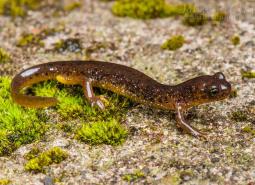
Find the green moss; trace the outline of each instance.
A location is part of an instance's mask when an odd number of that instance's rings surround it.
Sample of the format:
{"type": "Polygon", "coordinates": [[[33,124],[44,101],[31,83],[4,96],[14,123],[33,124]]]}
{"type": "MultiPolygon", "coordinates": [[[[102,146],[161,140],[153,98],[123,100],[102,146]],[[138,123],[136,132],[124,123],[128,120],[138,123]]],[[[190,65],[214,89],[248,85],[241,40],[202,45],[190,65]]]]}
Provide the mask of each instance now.
{"type": "Polygon", "coordinates": [[[112,7],[112,13],[117,16],[125,17],[129,17],[143,19],[147,19],[164,17],[173,16],[183,15],[188,12],[193,12],[195,9],[193,5],[187,4],[175,5],[171,5],[166,3],[165,0],[117,0],[112,7]]]}
{"type": "Polygon", "coordinates": [[[133,182],[139,179],[141,179],[145,177],[145,175],[141,170],[138,170],[134,171],[134,173],[131,173],[123,175],[122,178],[123,180],[129,182],[133,182]]]}
{"type": "Polygon", "coordinates": [[[0,136],[0,156],[9,154],[23,144],[27,144],[41,138],[45,133],[48,128],[48,124],[47,126],[42,119],[39,119],[39,117],[45,117],[41,111],[37,110],[29,109],[25,109],[14,103],[11,98],[10,93],[10,83],[11,81],[9,77],[0,77],[0,136]]]}
{"type": "Polygon", "coordinates": [[[55,43],[54,51],[55,50],[59,52],[65,52],[63,51],[72,52],[81,52],[82,48],[82,45],[80,40],[75,38],[71,38],[64,40],[60,40],[59,42],[55,43]]]}
{"type": "Polygon", "coordinates": [[[235,45],[235,46],[240,44],[240,37],[236,35],[232,37],[231,40],[232,44],[235,45]]]}
{"type": "Polygon", "coordinates": [[[236,89],[232,89],[234,90],[231,90],[230,94],[230,98],[235,98],[239,95],[238,94],[236,89]]]}
{"type": "Polygon", "coordinates": [[[59,103],[56,108],[57,108],[57,112],[65,119],[70,119],[75,118],[81,115],[82,115],[83,111],[84,111],[83,107],[85,103],[84,104],[84,99],[80,96],[74,95],[76,94],[72,94],[66,89],[62,89],[61,91],[58,87],[58,83],[55,81],[49,81],[47,82],[41,83],[34,86],[33,90],[36,95],[38,96],[57,97],[59,101],[59,103]]]}
{"type": "Polygon", "coordinates": [[[116,145],[120,144],[125,140],[127,136],[127,131],[118,123],[125,118],[125,114],[128,107],[130,107],[131,103],[128,99],[111,92],[100,89],[95,88],[96,95],[100,94],[105,104],[106,108],[104,111],[101,111],[97,108],[92,108],[84,97],[82,87],[78,85],[73,86],[63,85],[54,81],[49,81],[37,84],[27,91],[34,95],[56,97],[59,101],[58,105],[53,109],[59,114],[62,122],[56,125],[57,129],[60,129],[68,134],[72,137],[72,133],[76,133],[76,138],[82,140],[91,144],[107,144],[116,145]],[[74,123],[71,122],[72,119],[79,120],[74,123]],[[93,122],[93,124],[81,124],[85,122],[89,123],[93,122]]]}
{"type": "Polygon", "coordinates": [[[0,77],[0,105],[1,103],[0,110],[0,156],[9,154],[23,144],[27,144],[32,142],[42,137],[45,133],[48,127],[43,121],[39,119],[41,112],[36,110],[28,109],[26,110],[21,107],[13,102],[10,96],[10,78],[6,77],[0,77]]]}
{"type": "Polygon", "coordinates": [[[196,12],[197,10],[197,9],[193,4],[189,4],[183,3],[185,4],[172,5],[168,4],[165,6],[165,10],[167,17],[172,16],[183,16],[187,14],[196,12]]]}
{"type": "Polygon", "coordinates": [[[58,147],[54,147],[49,150],[42,153],[37,157],[29,160],[26,164],[25,166],[25,170],[30,171],[37,173],[40,172],[44,172],[45,167],[46,167],[54,163],[58,164],[59,163],[66,159],[68,157],[68,153],[62,150],[62,149],[58,147]]]}
{"type": "Polygon", "coordinates": [[[248,125],[247,125],[241,130],[244,132],[252,134],[254,137],[255,135],[255,130],[252,126],[248,125]]]}
{"type": "Polygon", "coordinates": [[[25,157],[25,159],[29,160],[35,158],[39,155],[40,151],[41,150],[37,147],[33,147],[28,153],[26,153],[24,157],[25,157]]]}
{"type": "Polygon", "coordinates": [[[83,90],[81,86],[65,86],[54,81],[50,81],[35,85],[32,90],[36,95],[41,96],[46,96],[55,97],[59,100],[59,104],[56,107],[57,111],[63,119],[68,119],[79,118],[83,119],[87,121],[106,121],[113,118],[113,117],[119,120],[123,118],[123,115],[131,104],[131,103],[128,99],[113,93],[95,88],[95,92],[97,95],[100,94],[108,100],[104,100],[106,107],[106,111],[101,111],[96,108],[92,108],[89,103],[85,99],[83,94],[83,90]]]}
{"type": "Polygon", "coordinates": [[[12,17],[21,16],[25,16],[28,9],[29,10],[34,10],[40,7],[40,1],[34,0],[0,0],[0,14],[14,16],[12,17]]]}
{"type": "Polygon", "coordinates": [[[11,180],[7,179],[0,179],[0,185],[7,185],[11,183],[11,180]]]}
{"type": "Polygon", "coordinates": [[[172,50],[176,50],[182,47],[185,41],[184,37],[180,35],[176,35],[178,36],[174,36],[169,39],[161,45],[161,48],[164,49],[172,50]]]}
{"type": "Polygon", "coordinates": [[[64,30],[64,29],[63,25],[57,25],[53,28],[45,28],[39,31],[40,32],[36,34],[32,33],[23,33],[17,42],[17,44],[16,45],[20,47],[35,46],[44,46],[44,42],[43,41],[41,41],[49,36],[53,35],[60,32],[64,30]]]}
{"type": "Polygon", "coordinates": [[[247,78],[252,79],[250,78],[255,78],[255,71],[241,71],[241,74],[243,78],[247,78]]]}
{"type": "Polygon", "coordinates": [[[17,46],[21,47],[25,47],[35,45],[44,46],[44,44],[41,40],[40,36],[36,35],[29,33],[31,34],[26,34],[22,35],[20,39],[18,40],[17,45],[17,46]]]}
{"type": "Polygon", "coordinates": [[[39,119],[40,113],[39,111],[28,109],[30,110],[25,110],[16,104],[12,102],[10,95],[10,78],[6,77],[0,77],[0,105],[1,103],[0,110],[0,156],[9,154],[23,144],[30,143],[42,137],[46,131],[48,127],[39,119]]]}
{"type": "Polygon", "coordinates": [[[206,13],[198,12],[190,12],[192,13],[188,13],[184,16],[183,20],[183,24],[184,24],[188,26],[199,26],[203,25],[208,21],[208,17],[204,14],[206,13]]]}
{"type": "MultiPolygon", "coordinates": [[[[84,106],[86,106],[86,100],[80,96],[75,95],[73,96],[64,91],[63,91],[59,93],[59,97],[58,98],[60,102],[57,107],[58,111],[58,112],[63,118],[68,119],[72,118],[76,118],[84,114],[84,106]]],[[[87,111],[91,111],[93,110],[89,110],[87,111]]]]}
{"type": "Polygon", "coordinates": [[[64,7],[64,10],[67,11],[71,11],[81,7],[82,5],[82,3],[80,2],[73,2],[69,4],[64,7]]]}
{"type": "Polygon", "coordinates": [[[0,48],[0,63],[4,63],[12,61],[11,60],[10,54],[5,50],[2,48],[0,48]]]}
{"type": "Polygon", "coordinates": [[[118,122],[114,119],[113,119],[109,121],[100,121],[87,124],[83,124],[82,128],[77,132],[77,139],[93,145],[104,144],[113,145],[113,146],[122,144],[126,139],[128,133],[126,129],[118,122]]]}
{"type": "Polygon", "coordinates": [[[218,11],[216,12],[215,12],[212,18],[213,21],[218,22],[224,22],[226,20],[227,16],[228,15],[224,12],[222,11],[218,11]]]}
{"type": "Polygon", "coordinates": [[[239,122],[247,121],[248,119],[247,112],[242,110],[238,110],[233,112],[232,111],[231,118],[233,120],[239,122]]]}

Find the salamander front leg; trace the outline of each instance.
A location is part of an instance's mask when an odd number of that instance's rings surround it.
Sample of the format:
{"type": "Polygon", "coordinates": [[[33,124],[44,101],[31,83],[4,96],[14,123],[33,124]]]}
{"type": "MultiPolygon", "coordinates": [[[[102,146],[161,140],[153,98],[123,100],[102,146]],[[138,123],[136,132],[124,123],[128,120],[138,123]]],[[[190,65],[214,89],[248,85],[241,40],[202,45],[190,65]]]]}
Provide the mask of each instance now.
{"type": "Polygon", "coordinates": [[[91,80],[89,79],[87,79],[83,81],[82,84],[84,90],[84,94],[87,99],[90,103],[92,107],[98,106],[96,107],[98,107],[102,110],[106,109],[105,108],[104,104],[100,98],[101,97],[95,96],[92,85],[91,84],[91,80]]]}
{"type": "Polygon", "coordinates": [[[186,132],[196,137],[201,137],[206,138],[206,135],[203,133],[202,133],[196,129],[191,126],[185,121],[182,108],[180,105],[177,105],[177,111],[176,120],[178,125],[186,132]]]}

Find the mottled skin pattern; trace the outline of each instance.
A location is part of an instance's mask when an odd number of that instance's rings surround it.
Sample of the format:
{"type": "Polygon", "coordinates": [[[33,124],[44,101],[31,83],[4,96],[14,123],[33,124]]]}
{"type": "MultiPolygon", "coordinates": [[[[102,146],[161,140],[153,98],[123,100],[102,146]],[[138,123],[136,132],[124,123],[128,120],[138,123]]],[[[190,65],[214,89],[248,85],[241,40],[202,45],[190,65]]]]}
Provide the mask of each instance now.
{"type": "Polygon", "coordinates": [[[102,110],[105,108],[103,103],[98,96],[95,96],[93,92],[93,87],[100,87],[109,90],[127,97],[134,101],[152,106],[158,108],[169,110],[175,110],[177,113],[177,122],[179,126],[187,132],[195,136],[204,136],[204,134],[187,124],[183,117],[183,112],[189,108],[200,104],[224,99],[230,94],[231,86],[225,79],[224,75],[221,73],[217,73],[212,76],[207,75],[194,78],[175,86],[161,84],[142,73],[132,68],[118,64],[96,61],[61,61],[57,62],[53,62],[37,65],[27,69],[21,72],[14,77],[11,86],[11,92],[13,100],[19,104],[26,107],[39,108],[57,105],[58,101],[54,98],[31,96],[25,95],[19,92],[24,88],[39,82],[51,79],[55,79],[64,84],[79,84],[83,86],[85,98],[90,102],[92,106],[97,106],[102,110]]]}

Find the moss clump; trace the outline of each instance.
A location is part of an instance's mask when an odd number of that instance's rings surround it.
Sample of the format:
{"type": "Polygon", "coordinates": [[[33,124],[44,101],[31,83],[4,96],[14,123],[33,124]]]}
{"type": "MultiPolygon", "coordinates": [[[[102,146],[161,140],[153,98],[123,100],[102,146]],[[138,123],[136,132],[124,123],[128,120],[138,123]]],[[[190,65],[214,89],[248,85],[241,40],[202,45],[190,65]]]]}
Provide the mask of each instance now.
{"type": "Polygon", "coordinates": [[[195,8],[194,7],[193,5],[187,4],[175,5],[171,5],[166,3],[165,0],[117,0],[112,7],[112,13],[117,16],[125,17],[129,17],[143,19],[159,18],[163,17],[174,16],[183,15],[188,12],[193,12],[195,8]]]}
{"type": "Polygon", "coordinates": [[[236,35],[232,37],[231,40],[232,44],[235,45],[235,46],[240,44],[240,37],[236,35]]]}
{"type": "Polygon", "coordinates": [[[7,179],[0,179],[0,185],[7,185],[11,183],[11,180],[7,179]]]}
{"type": "Polygon", "coordinates": [[[45,171],[44,170],[44,168],[54,163],[58,164],[59,163],[66,159],[68,157],[68,153],[62,150],[62,149],[58,147],[54,147],[49,150],[42,153],[37,157],[32,159],[27,162],[25,166],[25,170],[34,172],[36,173],[45,171]]]}
{"type": "Polygon", "coordinates": [[[42,40],[48,37],[49,36],[53,35],[60,32],[64,30],[64,29],[63,25],[57,25],[56,27],[52,28],[46,28],[42,29],[37,33],[26,33],[22,34],[18,41],[16,45],[20,47],[35,46],[44,46],[44,42],[42,40]]]}
{"type": "Polygon", "coordinates": [[[159,17],[166,17],[165,8],[166,5],[164,0],[153,0],[155,1],[147,0],[119,0],[115,2],[112,8],[112,10],[113,14],[118,16],[125,17],[131,17],[136,18],[147,19],[159,17]]]}
{"type": "Polygon", "coordinates": [[[250,78],[255,78],[255,71],[241,71],[242,78],[247,78],[252,79],[250,78]]]}
{"type": "Polygon", "coordinates": [[[34,0],[0,0],[0,14],[5,15],[9,15],[14,17],[19,16],[25,16],[28,9],[29,10],[34,10],[40,7],[40,1],[34,0]]]}
{"type": "Polygon", "coordinates": [[[74,2],[65,6],[63,6],[63,2],[59,0],[55,0],[54,3],[35,0],[0,0],[0,15],[6,15],[14,17],[20,16],[23,17],[27,15],[27,11],[30,10],[38,10],[39,8],[43,8],[47,7],[48,8],[52,8],[56,10],[57,11],[71,11],[82,6],[82,3],[78,1],[76,2],[74,2]]]}
{"type": "Polygon", "coordinates": [[[100,111],[99,109],[91,107],[84,97],[82,87],[78,85],[73,86],[63,85],[54,81],[49,81],[34,85],[28,92],[33,95],[44,96],[56,97],[59,101],[58,105],[54,108],[59,115],[63,122],[57,124],[57,128],[63,131],[72,136],[72,133],[76,133],[76,138],[91,144],[104,144],[117,145],[122,143],[126,139],[127,135],[126,130],[118,123],[125,118],[125,114],[127,110],[131,103],[128,99],[111,92],[100,89],[95,88],[96,95],[101,94],[102,100],[104,101],[106,108],[104,111],[100,111]],[[70,120],[75,118],[82,122],[78,122],[76,121],[74,125],[70,120]],[[81,125],[85,122],[87,123],[92,122],[94,124],[81,125]],[[64,120],[68,120],[67,122],[64,120]]]}
{"type": "Polygon", "coordinates": [[[11,61],[11,57],[10,57],[9,53],[2,48],[0,48],[0,63],[4,63],[9,62],[11,61]]]}
{"type": "Polygon", "coordinates": [[[109,121],[100,121],[88,124],[83,124],[82,128],[77,132],[77,139],[93,145],[104,144],[113,145],[113,146],[122,144],[126,139],[128,133],[126,129],[119,123],[114,119],[113,119],[109,121]]]}
{"type": "Polygon", "coordinates": [[[192,13],[188,13],[184,16],[183,20],[183,24],[187,25],[188,26],[199,26],[203,25],[208,21],[208,17],[204,14],[206,13],[200,12],[190,12],[192,13]]]}
{"type": "Polygon", "coordinates": [[[11,98],[10,93],[10,83],[11,81],[9,77],[0,77],[0,136],[0,156],[7,155],[14,151],[16,149],[23,144],[27,144],[41,138],[45,133],[48,127],[44,122],[45,121],[38,118],[42,116],[42,112],[38,110],[29,109],[25,109],[14,103],[11,98]]]}
{"type": "Polygon", "coordinates": [[[24,157],[28,160],[35,158],[39,155],[40,151],[41,150],[37,147],[32,148],[28,153],[26,153],[24,157]]]}
{"type": "Polygon", "coordinates": [[[65,6],[64,7],[65,12],[66,11],[71,11],[79,8],[83,5],[82,4],[81,2],[73,2],[65,6]]]}
{"type": "Polygon", "coordinates": [[[44,46],[44,44],[41,40],[40,36],[30,33],[31,34],[26,34],[22,35],[18,42],[17,41],[17,46],[21,47],[25,47],[35,45],[44,46]]]}
{"type": "MultiPolygon", "coordinates": [[[[64,118],[66,119],[75,118],[80,116],[83,115],[86,110],[84,110],[84,106],[86,106],[86,102],[83,101],[86,101],[83,97],[75,95],[73,96],[68,93],[69,92],[63,91],[61,93],[60,91],[58,98],[60,102],[57,107],[58,110],[57,110],[60,115],[64,118]]],[[[92,109],[91,111],[93,111],[92,109]]],[[[89,112],[89,109],[88,110],[89,112]]]]}
{"type": "Polygon", "coordinates": [[[255,135],[255,129],[253,128],[251,127],[253,126],[247,125],[241,130],[244,132],[252,134],[254,137],[255,135]]]}
{"type": "Polygon", "coordinates": [[[239,122],[247,121],[248,119],[247,112],[246,111],[238,110],[234,112],[232,112],[231,117],[232,120],[239,122]]]}
{"type": "Polygon", "coordinates": [[[171,16],[183,16],[187,14],[192,13],[197,11],[196,7],[192,4],[188,4],[184,3],[184,4],[173,5],[167,4],[165,7],[165,13],[168,17],[171,16]]]}
{"type": "Polygon", "coordinates": [[[227,17],[227,14],[225,12],[221,11],[216,11],[218,12],[215,12],[212,18],[212,20],[216,22],[220,22],[220,23],[225,21],[227,17]]]}
{"type": "Polygon", "coordinates": [[[54,81],[49,81],[35,85],[32,89],[33,93],[38,96],[46,96],[55,97],[59,100],[59,104],[56,106],[57,112],[61,115],[62,119],[66,119],[81,118],[86,121],[106,121],[112,119],[113,117],[119,120],[123,118],[123,115],[131,104],[131,103],[128,99],[113,93],[99,89],[95,89],[95,94],[102,94],[102,97],[107,97],[108,100],[105,99],[106,111],[101,111],[96,108],[92,108],[89,104],[84,97],[83,90],[81,86],[67,86],[57,83],[54,81]]]}
{"type": "Polygon", "coordinates": [[[182,47],[185,41],[184,37],[180,35],[176,35],[178,36],[174,36],[169,39],[161,45],[161,48],[164,49],[172,50],[176,50],[182,47]]]}
{"type": "Polygon", "coordinates": [[[230,94],[230,98],[235,98],[239,95],[238,94],[236,89],[232,89],[234,90],[231,90],[230,94]]]}
{"type": "Polygon", "coordinates": [[[65,52],[63,51],[72,52],[81,52],[82,48],[82,45],[80,40],[75,38],[71,38],[64,40],[60,40],[59,42],[55,43],[54,51],[55,50],[56,50],[60,52],[65,52]]]}
{"type": "Polygon", "coordinates": [[[141,170],[137,170],[133,173],[131,173],[123,175],[122,178],[123,180],[129,182],[133,182],[139,179],[141,179],[145,177],[145,175],[141,170]]]}

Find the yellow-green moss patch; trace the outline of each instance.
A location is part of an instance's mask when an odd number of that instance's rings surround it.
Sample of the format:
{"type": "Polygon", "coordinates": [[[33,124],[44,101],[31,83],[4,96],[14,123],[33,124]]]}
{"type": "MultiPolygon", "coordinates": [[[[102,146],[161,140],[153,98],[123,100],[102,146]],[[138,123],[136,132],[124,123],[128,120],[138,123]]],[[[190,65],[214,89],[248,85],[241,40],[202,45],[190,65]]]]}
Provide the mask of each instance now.
{"type": "Polygon", "coordinates": [[[125,17],[129,17],[143,19],[161,18],[162,17],[174,16],[183,15],[188,12],[192,12],[196,9],[193,5],[187,4],[175,5],[171,5],[166,3],[165,0],[117,0],[112,7],[112,13],[117,16],[125,17]]]}
{"type": "Polygon", "coordinates": [[[232,44],[235,45],[235,46],[240,44],[240,37],[236,35],[232,37],[231,40],[232,44]]]}
{"type": "Polygon", "coordinates": [[[145,175],[141,170],[138,170],[134,171],[134,173],[131,173],[123,175],[122,178],[123,180],[129,182],[133,182],[139,179],[141,179],[145,177],[145,175]]]}
{"type": "Polygon", "coordinates": [[[34,10],[40,7],[41,2],[36,0],[0,0],[0,14],[5,15],[9,15],[14,17],[19,16],[24,16],[27,14],[27,10],[34,10]]]}
{"type": "Polygon", "coordinates": [[[128,132],[124,126],[123,126],[118,122],[114,119],[113,119],[109,121],[100,121],[91,123],[83,124],[82,128],[77,132],[77,139],[93,145],[104,144],[113,145],[113,146],[122,144],[126,139],[127,138],[128,132]]]}
{"type": "Polygon", "coordinates": [[[71,11],[79,8],[83,5],[82,4],[81,2],[73,2],[69,4],[68,3],[65,7],[64,5],[64,10],[67,11],[71,11]]]}
{"type": "Polygon", "coordinates": [[[238,95],[238,93],[236,89],[232,89],[230,93],[230,98],[236,98],[238,95]]]}
{"type": "Polygon", "coordinates": [[[255,127],[254,129],[251,125],[247,125],[241,130],[244,132],[252,134],[254,137],[255,135],[255,127]]]}
{"type": "Polygon", "coordinates": [[[161,45],[161,48],[164,49],[172,50],[176,50],[182,47],[185,41],[184,37],[180,35],[176,35],[178,36],[174,36],[169,39],[161,45]]]}
{"type": "Polygon", "coordinates": [[[99,89],[95,89],[95,93],[105,98],[104,102],[106,106],[106,110],[101,111],[96,108],[92,108],[84,97],[83,91],[82,87],[78,85],[72,86],[64,85],[60,84],[55,81],[50,81],[35,85],[32,90],[36,94],[34,95],[43,96],[55,97],[59,100],[59,104],[56,107],[57,111],[63,119],[67,120],[80,118],[86,121],[106,121],[113,118],[120,120],[123,116],[127,109],[131,104],[131,103],[128,99],[111,92],[99,89]]]}
{"type": "Polygon", "coordinates": [[[57,25],[56,27],[52,28],[46,28],[39,30],[38,29],[38,33],[24,33],[20,36],[19,40],[18,40],[16,45],[20,47],[37,46],[44,46],[44,42],[42,40],[48,37],[49,36],[53,35],[60,32],[64,30],[64,29],[63,25],[57,25]]]}
{"type": "Polygon", "coordinates": [[[82,45],[80,40],[76,38],[69,38],[65,40],[61,40],[56,43],[55,44],[54,50],[61,52],[67,51],[70,52],[81,52],[82,48],[82,45]]]}
{"type": "Polygon", "coordinates": [[[48,126],[45,122],[47,118],[41,111],[32,109],[25,109],[18,105],[13,102],[10,95],[10,83],[11,81],[9,77],[0,77],[0,136],[0,156],[9,154],[23,144],[27,144],[41,138],[45,133],[48,128],[48,126]],[[38,118],[40,117],[45,117],[42,119],[38,118]]]}
{"type": "Polygon", "coordinates": [[[41,40],[41,38],[37,35],[31,33],[29,34],[25,34],[21,36],[17,43],[17,46],[22,47],[34,45],[44,46],[44,44],[41,40]]]}
{"type": "Polygon", "coordinates": [[[0,179],[0,185],[7,185],[11,183],[11,180],[7,179],[0,179]]]}
{"type": "Polygon", "coordinates": [[[216,22],[220,22],[220,23],[225,21],[227,17],[227,16],[226,12],[220,11],[216,11],[218,12],[215,12],[212,18],[212,20],[216,22]]]}
{"type": "Polygon", "coordinates": [[[0,64],[3,63],[10,62],[11,60],[10,54],[4,49],[2,48],[0,48],[0,64]]]}
{"type": "Polygon", "coordinates": [[[255,78],[255,71],[241,71],[241,74],[243,78],[247,78],[252,79],[250,78],[255,78]]]}
{"type": "Polygon", "coordinates": [[[248,120],[248,116],[246,111],[241,110],[237,110],[231,113],[231,117],[230,118],[235,121],[241,122],[246,121],[248,120]]]}
{"type": "Polygon", "coordinates": [[[108,91],[101,89],[95,88],[95,94],[101,97],[106,107],[105,111],[101,111],[97,108],[93,108],[87,101],[84,97],[83,90],[81,86],[77,85],[72,86],[68,85],[64,85],[59,83],[55,81],[49,81],[37,84],[27,90],[31,95],[44,96],[56,97],[60,102],[54,107],[53,111],[59,114],[61,119],[61,123],[57,124],[57,128],[63,131],[68,133],[71,137],[75,132],[76,138],[91,144],[104,144],[117,145],[123,143],[127,136],[127,132],[124,126],[121,125],[120,122],[125,119],[125,114],[128,108],[131,104],[130,100],[124,97],[108,91]],[[75,124],[70,121],[75,120],[75,124]],[[82,124],[85,122],[86,124],[82,124]]]}
{"type": "Polygon", "coordinates": [[[38,147],[34,147],[27,153],[26,153],[24,157],[25,157],[25,159],[29,160],[37,157],[40,153],[41,152],[39,148],[38,147]]]}
{"type": "Polygon", "coordinates": [[[183,23],[188,26],[199,26],[203,25],[207,22],[209,18],[207,17],[205,13],[201,12],[192,12],[185,14],[185,15],[183,19],[183,23]]]}
{"type": "Polygon", "coordinates": [[[65,5],[63,5],[64,3],[60,0],[55,0],[54,3],[45,1],[31,0],[0,0],[0,15],[6,15],[14,17],[20,16],[22,17],[26,16],[28,11],[31,10],[36,10],[46,8],[52,8],[56,13],[64,11],[69,12],[67,11],[71,11],[82,6],[82,3],[79,1],[73,2],[69,4],[65,5]]]}
{"type": "Polygon", "coordinates": [[[60,148],[58,147],[54,147],[50,149],[49,150],[42,153],[37,157],[29,160],[26,164],[25,166],[25,170],[30,171],[37,173],[39,172],[43,172],[45,168],[46,167],[50,165],[55,163],[57,164],[61,162],[67,158],[69,154],[60,148]]]}

